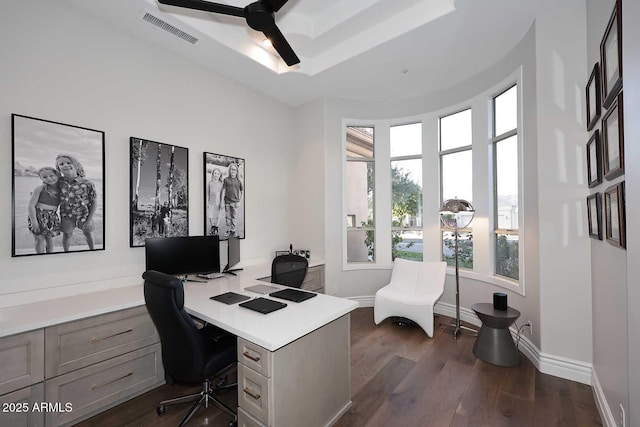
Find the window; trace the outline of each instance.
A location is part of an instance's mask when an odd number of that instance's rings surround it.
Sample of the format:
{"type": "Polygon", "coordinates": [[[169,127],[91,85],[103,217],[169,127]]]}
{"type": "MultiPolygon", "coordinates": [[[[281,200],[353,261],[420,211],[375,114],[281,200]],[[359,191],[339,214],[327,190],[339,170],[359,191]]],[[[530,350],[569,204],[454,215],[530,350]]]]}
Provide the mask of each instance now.
{"type": "Polygon", "coordinates": [[[518,135],[517,115],[518,111],[518,98],[517,85],[515,85],[493,98],[493,132],[492,139],[494,190],[493,196],[494,212],[494,242],[495,274],[514,280],[519,280],[519,200],[518,135]]]}
{"type": "Polygon", "coordinates": [[[423,213],[422,192],[422,123],[404,125],[392,126],[390,132],[391,202],[391,229],[392,259],[398,257],[413,260],[423,260],[423,248],[422,217],[423,213]]]}
{"type": "Polygon", "coordinates": [[[375,263],[375,234],[374,211],[374,127],[367,127],[346,126],[346,206],[348,214],[347,221],[347,262],[354,263],[375,263]]]}
{"type": "MultiPolygon", "coordinates": [[[[440,140],[441,201],[455,198],[462,199],[472,203],[472,123],[471,108],[466,110],[439,118],[440,140]]],[[[458,231],[458,242],[459,268],[473,269],[473,237],[471,228],[465,228],[458,231]]],[[[455,265],[455,236],[453,231],[446,229],[441,224],[442,246],[442,260],[446,261],[449,266],[455,265]]]]}

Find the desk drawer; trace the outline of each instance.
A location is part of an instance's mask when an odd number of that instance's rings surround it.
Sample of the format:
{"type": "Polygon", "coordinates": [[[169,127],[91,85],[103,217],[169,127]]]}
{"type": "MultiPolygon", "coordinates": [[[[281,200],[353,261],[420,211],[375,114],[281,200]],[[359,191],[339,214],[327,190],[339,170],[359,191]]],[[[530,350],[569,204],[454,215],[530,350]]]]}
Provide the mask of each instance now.
{"type": "Polygon", "coordinates": [[[32,410],[35,404],[39,405],[45,401],[44,396],[44,386],[42,382],[16,391],[2,396],[0,396],[0,403],[2,410],[0,414],[0,418],[2,426],[13,426],[40,427],[44,426],[44,411],[41,412],[32,410]]]}
{"type": "Polygon", "coordinates": [[[254,417],[257,420],[265,424],[269,425],[269,415],[273,413],[271,406],[271,394],[272,380],[256,372],[240,363],[238,366],[238,406],[254,417]]]}
{"type": "Polygon", "coordinates": [[[162,382],[164,378],[164,372],[161,363],[161,348],[159,343],[144,348],[46,381],[45,391],[46,395],[46,401],[54,403],[59,402],[63,408],[69,403],[73,409],[69,412],[46,413],[46,426],[59,426],[101,411],[110,406],[162,382]]]}
{"type": "Polygon", "coordinates": [[[36,383],[43,381],[44,375],[44,332],[43,329],[7,337],[0,339],[0,395],[29,386],[36,383]]]}
{"type": "Polygon", "coordinates": [[[241,363],[259,373],[267,377],[271,377],[271,368],[270,370],[272,356],[271,352],[261,347],[242,338],[238,338],[237,347],[237,359],[239,363],[241,363]]]}
{"type": "Polygon", "coordinates": [[[47,357],[45,371],[46,378],[52,378],[126,353],[159,342],[156,330],[144,306],[134,308],[67,323],[47,328],[45,332],[46,350],[47,357]]]}
{"type": "Polygon", "coordinates": [[[241,408],[238,408],[238,427],[266,427],[266,424],[261,423],[255,419],[241,408]]]}

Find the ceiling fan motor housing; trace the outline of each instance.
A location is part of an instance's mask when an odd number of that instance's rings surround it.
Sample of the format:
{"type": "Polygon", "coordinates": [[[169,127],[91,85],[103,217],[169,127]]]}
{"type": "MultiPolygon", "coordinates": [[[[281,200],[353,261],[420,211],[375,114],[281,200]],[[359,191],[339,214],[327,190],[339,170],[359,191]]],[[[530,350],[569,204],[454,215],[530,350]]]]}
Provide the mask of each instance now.
{"type": "Polygon", "coordinates": [[[264,31],[269,30],[275,27],[275,23],[274,12],[260,2],[255,2],[245,7],[244,10],[247,23],[251,28],[257,31],[264,31]]]}

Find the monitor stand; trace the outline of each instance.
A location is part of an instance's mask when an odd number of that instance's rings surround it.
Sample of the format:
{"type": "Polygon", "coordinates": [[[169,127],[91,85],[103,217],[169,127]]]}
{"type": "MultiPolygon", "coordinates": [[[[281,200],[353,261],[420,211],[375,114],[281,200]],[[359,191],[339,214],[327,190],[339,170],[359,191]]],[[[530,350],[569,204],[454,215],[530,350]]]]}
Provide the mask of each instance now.
{"type": "Polygon", "coordinates": [[[242,268],[236,268],[234,269],[226,269],[222,272],[224,273],[229,274],[236,276],[237,276],[236,271],[240,271],[244,269],[242,268]]]}

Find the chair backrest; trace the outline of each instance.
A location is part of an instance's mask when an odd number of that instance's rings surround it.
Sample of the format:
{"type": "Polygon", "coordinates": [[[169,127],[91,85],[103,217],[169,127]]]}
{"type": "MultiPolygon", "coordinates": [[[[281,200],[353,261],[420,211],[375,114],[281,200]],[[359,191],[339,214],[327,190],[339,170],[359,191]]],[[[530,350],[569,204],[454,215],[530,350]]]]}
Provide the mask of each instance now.
{"type": "Polygon", "coordinates": [[[296,288],[300,288],[305,278],[308,267],[308,260],[304,257],[292,254],[287,254],[285,255],[280,255],[275,257],[272,263],[271,276],[271,282],[296,288]]]}
{"type": "Polygon", "coordinates": [[[162,348],[162,359],[167,380],[171,382],[188,384],[201,382],[205,366],[205,344],[202,337],[190,316],[184,309],[184,291],[182,281],[172,276],[153,270],[148,270],[143,274],[145,303],[151,318],[159,334],[162,348]]]}
{"type": "Polygon", "coordinates": [[[443,292],[446,273],[446,262],[430,262],[412,261],[399,258],[395,258],[391,279],[389,285],[395,288],[401,289],[406,292],[417,294],[433,293],[436,294],[443,292]]]}

